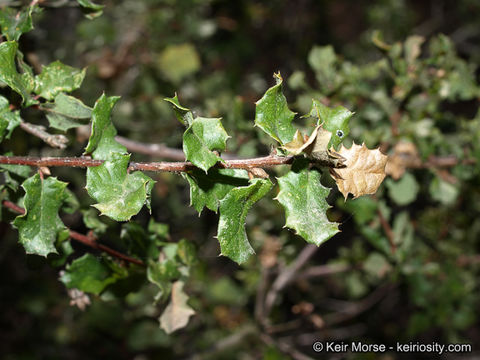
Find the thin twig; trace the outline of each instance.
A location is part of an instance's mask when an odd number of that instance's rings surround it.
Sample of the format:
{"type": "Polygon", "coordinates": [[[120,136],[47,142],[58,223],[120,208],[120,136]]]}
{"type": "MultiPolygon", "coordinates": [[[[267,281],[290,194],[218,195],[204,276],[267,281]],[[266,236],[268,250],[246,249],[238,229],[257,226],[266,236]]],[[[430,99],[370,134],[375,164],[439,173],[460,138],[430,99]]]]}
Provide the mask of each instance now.
{"type": "Polygon", "coordinates": [[[312,358],[302,353],[297,350],[290,344],[286,341],[278,341],[276,340],[272,337],[266,334],[261,334],[260,339],[266,344],[270,346],[274,346],[283,352],[289,355],[295,360],[312,360],[312,358]]]}
{"type": "Polygon", "coordinates": [[[309,267],[304,271],[298,275],[298,279],[304,279],[314,277],[321,277],[348,271],[354,268],[353,266],[346,264],[328,264],[326,265],[322,265],[309,267]]]}
{"type": "Polygon", "coordinates": [[[19,126],[25,131],[39,138],[49,145],[56,148],[65,149],[68,142],[68,138],[66,136],[58,134],[57,135],[53,135],[45,131],[45,127],[41,125],[35,125],[22,121],[19,126]]]}
{"type": "Polygon", "coordinates": [[[318,249],[318,247],[314,245],[306,245],[300,253],[293,263],[281,271],[275,280],[267,294],[265,300],[265,307],[264,305],[265,316],[268,317],[277,298],[279,293],[294,279],[297,273],[304,265],[315,253],[318,249]]]}
{"type": "MultiPolygon", "coordinates": [[[[87,236],[74,231],[69,229],[69,234],[70,238],[92,248],[103,251],[115,257],[123,260],[127,262],[133,263],[141,266],[145,266],[144,262],[140,260],[126,255],[108,247],[104,245],[96,243],[96,237],[92,236],[87,236]]],[[[25,214],[25,209],[7,200],[2,201],[3,206],[12,210],[20,214],[25,214]]]]}
{"type": "MultiPolygon", "coordinates": [[[[397,249],[394,239],[394,233],[390,225],[383,215],[383,214],[381,210],[377,205],[377,214],[382,227],[388,239],[390,246],[392,254],[396,254],[395,253],[397,249]]],[[[378,205],[378,200],[375,194],[371,196],[377,203],[378,205]]]]}
{"type": "Polygon", "coordinates": [[[331,326],[349,320],[366,311],[382,299],[391,291],[395,288],[395,285],[389,284],[378,286],[372,293],[371,293],[363,299],[357,302],[353,302],[348,305],[343,307],[342,311],[322,316],[325,321],[325,326],[331,326]]]}
{"type": "MultiPolygon", "coordinates": [[[[41,158],[37,157],[9,156],[0,156],[0,164],[25,165],[41,167],[41,166],[50,167],[94,167],[99,166],[105,161],[101,160],[96,160],[86,157],[49,157],[41,158]]],[[[293,156],[278,156],[273,154],[268,156],[249,159],[226,160],[216,164],[216,168],[243,169],[261,168],[289,164],[293,163],[293,156]]],[[[131,162],[129,166],[130,171],[138,170],[160,172],[158,171],[175,172],[185,172],[196,168],[191,162],[153,162],[143,163],[131,162]]],[[[321,164],[324,166],[336,167],[336,163],[325,161],[321,164]]]]}
{"type": "Polygon", "coordinates": [[[258,330],[253,324],[248,324],[230,335],[222,339],[215,343],[213,347],[203,353],[196,354],[187,359],[192,360],[199,360],[208,359],[213,357],[223,352],[244,342],[246,338],[256,333],[258,330]]]}
{"type": "Polygon", "coordinates": [[[451,155],[445,156],[430,156],[427,161],[419,166],[423,168],[440,167],[453,167],[459,164],[469,165],[473,165],[477,163],[476,159],[472,158],[461,160],[456,157],[457,156],[451,155]]]}
{"type": "Polygon", "coordinates": [[[262,268],[258,287],[257,288],[255,303],[254,316],[255,318],[260,324],[265,325],[265,319],[266,321],[265,312],[265,305],[264,301],[266,292],[268,287],[268,281],[270,272],[270,268],[262,266],[262,268]]]}

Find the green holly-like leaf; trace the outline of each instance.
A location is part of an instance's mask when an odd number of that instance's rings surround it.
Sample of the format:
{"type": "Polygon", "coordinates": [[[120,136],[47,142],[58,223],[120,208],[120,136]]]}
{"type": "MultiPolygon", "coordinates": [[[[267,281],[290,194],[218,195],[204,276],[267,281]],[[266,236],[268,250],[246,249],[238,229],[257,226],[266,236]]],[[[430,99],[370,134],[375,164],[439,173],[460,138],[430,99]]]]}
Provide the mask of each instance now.
{"type": "Polygon", "coordinates": [[[84,152],[87,154],[93,153],[92,155],[94,159],[108,159],[113,152],[126,153],[126,148],[122,145],[115,141],[116,130],[111,121],[110,114],[119,97],[114,96],[110,97],[107,97],[103,94],[95,103],[92,113],[92,131],[87,145],[84,152]]]}
{"type": "Polygon", "coordinates": [[[175,114],[177,118],[183,125],[188,126],[192,124],[193,120],[193,114],[190,109],[186,108],[181,105],[180,104],[177,96],[175,93],[175,96],[171,98],[164,98],[165,101],[169,102],[172,106],[175,112],[175,114]]]}
{"type": "Polygon", "coordinates": [[[92,109],[84,104],[80,100],[60,92],[55,98],[54,103],[47,103],[42,106],[42,109],[47,111],[46,115],[51,127],[64,131],[67,131],[68,129],[77,127],[86,124],[85,120],[90,118],[92,114],[92,109]]]}
{"type": "Polygon", "coordinates": [[[21,123],[20,113],[18,110],[14,111],[11,111],[8,100],[4,97],[0,95],[0,141],[2,141],[4,137],[10,138],[11,134],[16,127],[21,123]]]}
{"type": "Polygon", "coordinates": [[[181,281],[177,281],[172,285],[171,300],[160,317],[159,319],[161,328],[168,334],[186,326],[188,323],[190,317],[196,313],[187,303],[188,297],[183,290],[184,283],[181,281]]]}
{"type": "Polygon", "coordinates": [[[295,115],[288,107],[286,99],[282,91],[282,84],[283,80],[279,74],[275,74],[277,84],[267,90],[263,97],[259,100],[256,103],[255,125],[259,127],[265,132],[283,145],[291,141],[295,133],[295,129],[291,123],[295,115]]]}
{"type": "Polygon", "coordinates": [[[35,85],[34,92],[38,95],[48,100],[53,100],[58,93],[62,92],[71,92],[79,88],[81,85],[85,76],[86,70],[85,68],[81,70],[65,65],[58,60],[48,65],[43,67],[41,73],[35,77],[35,85]]]}
{"type": "Polygon", "coordinates": [[[3,8],[0,12],[0,25],[2,34],[6,37],[7,41],[18,41],[22,34],[28,32],[33,29],[32,18],[32,12],[36,9],[36,5],[33,5],[19,11],[12,8],[3,8]]]}
{"type": "Polygon", "coordinates": [[[90,12],[84,16],[91,20],[102,15],[103,11],[102,11],[105,6],[97,4],[89,0],[77,0],[78,4],[88,11],[90,12]]]}
{"type": "Polygon", "coordinates": [[[196,166],[202,169],[206,172],[212,166],[222,159],[212,151],[224,151],[226,147],[226,141],[229,137],[222,124],[220,118],[210,118],[198,117],[194,118],[191,110],[180,105],[177,95],[172,98],[163,99],[172,105],[178,120],[188,128],[184,133],[183,138],[183,149],[187,160],[192,162],[196,166]]]}
{"type": "Polygon", "coordinates": [[[75,288],[80,290],[98,295],[105,289],[105,287],[117,281],[117,279],[109,267],[104,263],[102,259],[96,257],[90,254],[85,254],[68,265],[60,277],[60,280],[64,283],[67,288],[75,288]]]}
{"type": "Polygon", "coordinates": [[[188,180],[190,187],[190,205],[194,207],[199,214],[200,214],[205,206],[216,213],[221,200],[226,196],[229,191],[236,187],[248,185],[248,175],[245,170],[231,169],[223,169],[211,168],[206,175],[202,170],[194,170],[188,173],[181,174],[188,180]]]}
{"type": "Polygon", "coordinates": [[[254,204],[268,193],[273,185],[269,179],[253,179],[250,185],[245,187],[238,187],[231,190],[220,202],[220,216],[218,228],[218,238],[221,250],[221,254],[226,256],[240,264],[246,261],[250,255],[254,254],[254,251],[247,239],[245,228],[245,222],[248,211],[254,204]]]}
{"type": "Polygon", "coordinates": [[[66,229],[58,214],[59,209],[64,199],[64,193],[67,183],[60,181],[53,177],[42,179],[39,174],[35,175],[27,179],[22,185],[26,193],[24,200],[25,214],[19,216],[14,220],[13,224],[19,231],[19,240],[28,254],[36,254],[46,256],[50,253],[58,253],[54,245],[60,231],[66,229]]]}
{"type": "Polygon", "coordinates": [[[285,175],[278,179],[280,191],[276,199],[281,203],[285,210],[286,216],[286,226],[294,230],[309,243],[314,244],[318,246],[329,239],[338,232],[338,224],[330,222],[327,217],[326,212],[330,207],[326,200],[329,193],[330,189],[323,186],[320,182],[320,174],[317,170],[308,170],[308,161],[303,159],[294,163],[291,170],[285,175]]]}
{"type": "Polygon", "coordinates": [[[30,96],[30,93],[33,88],[30,78],[32,74],[26,73],[22,74],[18,73],[15,62],[15,58],[17,53],[18,45],[15,41],[8,41],[0,44],[0,80],[6,84],[21,96],[26,105],[29,106],[38,102],[30,96]]]}
{"type": "Polygon", "coordinates": [[[129,163],[130,155],[126,155],[117,153],[112,153],[109,160],[106,160],[101,166],[87,168],[87,190],[89,195],[99,203],[94,205],[101,213],[117,221],[127,221],[134,215],[140,211],[144,204],[148,204],[149,198],[155,181],[146,175],[140,172],[127,173],[127,168],[129,163]]]}
{"type": "Polygon", "coordinates": [[[312,100],[312,107],[308,115],[317,119],[317,124],[322,126],[322,127],[333,134],[328,145],[329,149],[332,145],[335,149],[350,132],[349,125],[349,121],[354,113],[341,106],[330,108],[327,106],[316,100],[312,100]]]}
{"type": "Polygon", "coordinates": [[[192,122],[183,135],[183,148],[186,159],[191,162],[196,166],[204,170],[205,172],[219,161],[224,161],[212,151],[216,150],[219,151],[224,151],[226,147],[226,141],[229,137],[221,123],[221,119],[217,118],[209,118],[197,117],[192,122]]]}

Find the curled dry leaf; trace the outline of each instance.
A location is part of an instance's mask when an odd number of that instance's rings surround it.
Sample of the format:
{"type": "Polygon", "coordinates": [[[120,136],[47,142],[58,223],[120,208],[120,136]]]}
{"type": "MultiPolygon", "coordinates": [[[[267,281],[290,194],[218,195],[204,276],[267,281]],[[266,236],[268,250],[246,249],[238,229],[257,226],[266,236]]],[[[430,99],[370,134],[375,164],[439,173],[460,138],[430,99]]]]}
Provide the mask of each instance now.
{"type": "Polygon", "coordinates": [[[259,178],[269,178],[269,176],[267,172],[264,169],[260,168],[251,168],[247,170],[250,178],[258,177],[259,178]]]}
{"type": "Polygon", "coordinates": [[[401,178],[405,172],[407,168],[415,168],[421,166],[421,161],[416,147],[413,143],[407,142],[400,142],[395,145],[394,149],[394,153],[388,157],[388,161],[386,165],[385,170],[386,174],[397,180],[401,178]]]}
{"type": "Polygon", "coordinates": [[[305,139],[304,138],[299,130],[297,130],[292,141],[284,145],[284,148],[289,151],[293,155],[297,155],[303,152],[309,155],[315,154],[321,152],[326,153],[328,149],[328,144],[331,138],[332,134],[328,131],[324,129],[320,125],[315,128],[310,136],[305,139]]]}
{"type": "Polygon", "coordinates": [[[332,136],[331,132],[324,129],[321,124],[315,128],[310,136],[303,137],[301,133],[297,130],[292,141],[283,146],[290,154],[295,155],[301,154],[302,152],[309,158],[321,162],[321,161],[332,163],[337,167],[343,167],[343,162],[345,159],[338,154],[334,149],[328,150],[328,145],[332,136]]]}
{"type": "Polygon", "coordinates": [[[371,150],[366,147],[365,144],[359,145],[353,144],[349,150],[342,145],[339,154],[346,159],[345,163],[346,167],[341,169],[335,169],[336,174],[339,174],[335,178],[338,188],[345,198],[352,192],[355,198],[363,195],[375,193],[385,177],[385,168],[388,157],[381,153],[379,149],[371,150]]]}

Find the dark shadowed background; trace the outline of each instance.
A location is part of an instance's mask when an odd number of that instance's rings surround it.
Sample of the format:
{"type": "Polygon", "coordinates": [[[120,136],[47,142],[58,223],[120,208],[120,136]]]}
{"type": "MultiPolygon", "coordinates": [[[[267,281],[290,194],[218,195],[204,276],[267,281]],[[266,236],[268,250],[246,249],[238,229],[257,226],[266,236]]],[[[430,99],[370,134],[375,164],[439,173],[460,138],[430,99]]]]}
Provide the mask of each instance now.
{"type": "MultiPolygon", "coordinates": [[[[331,186],[329,218],[341,223],[341,232],[313,252],[301,238],[284,228],[284,213],[278,203],[264,198],[246,219],[249,237],[257,253],[244,267],[219,255],[216,231],[218,215],[205,209],[200,217],[189,205],[188,183],[178,174],[158,173],[152,199],[152,217],[169,227],[168,242],[184,238],[195,243],[200,258],[185,289],[196,312],[186,327],[168,336],[158,326],[159,307],[152,302],[156,290],[146,284],[136,293],[107,292],[90,298],[92,303],[83,311],[71,305],[65,286],[58,280],[60,268],[54,268],[42,257],[26,254],[17,241],[17,231],[9,225],[14,215],[4,209],[0,230],[0,356],[5,359],[151,359],[188,358],[195,355],[200,359],[287,359],[291,358],[368,359],[472,359],[480,357],[479,299],[480,241],[480,128],[478,68],[480,57],[480,2],[473,0],[443,1],[376,0],[372,1],[322,0],[275,1],[161,0],[106,1],[103,15],[90,21],[73,2],[44,2],[49,5],[34,17],[35,29],[22,37],[21,48],[34,70],[57,59],[74,67],[88,67],[86,79],[76,95],[91,107],[104,90],[109,95],[121,95],[112,117],[120,135],[146,143],[161,143],[180,150],[183,130],[165,99],[177,93],[182,103],[202,116],[221,117],[229,135],[228,152],[244,158],[268,154],[273,142],[253,126],[255,103],[274,82],[272,73],[280,71],[285,81],[284,91],[292,111],[307,114],[312,98],[355,111],[347,144],[365,142],[370,148],[379,147],[393,157],[389,175],[375,196],[345,201],[327,175],[323,184],[331,186]],[[470,343],[474,352],[465,354],[315,354],[311,346],[316,340],[375,343],[470,343]],[[276,289],[271,286],[302,254],[310,259],[294,275],[289,284],[276,289]],[[275,300],[270,311],[261,302],[266,293],[275,300]]],[[[2,153],[9,150],[18,155],[79,156],[87,137],[79,131],[70,133],[69,153],[53,150],[27,133],[17,131],[0,146],[2,153]]],[[[93,203],[84,192],[84,170],[52,169],[52,174],[70,183],[85,210],[93,203]]],[[[102,242],[114,244],[129,227],[101,218],[110,227],[102,242]]],[[[85,234],[80,213],[61,217],[68,226],[85,234]]],[[[150,216],[145,208],[134,220],[145,228],[150,216]]],[[[44,119],[28,111],[23,115],[41,124],[44,119]]],[[[157,159],[134,153],[134,160],[144,161],[157,159]]],[[[88,250],[76,243],[74,258],[88,250]]],[[[306,121],[298,119],[297,125],[312,129],[306,121]]],[[[286,171],[282,168],[271,171],[278,177],[286,171]]]]}

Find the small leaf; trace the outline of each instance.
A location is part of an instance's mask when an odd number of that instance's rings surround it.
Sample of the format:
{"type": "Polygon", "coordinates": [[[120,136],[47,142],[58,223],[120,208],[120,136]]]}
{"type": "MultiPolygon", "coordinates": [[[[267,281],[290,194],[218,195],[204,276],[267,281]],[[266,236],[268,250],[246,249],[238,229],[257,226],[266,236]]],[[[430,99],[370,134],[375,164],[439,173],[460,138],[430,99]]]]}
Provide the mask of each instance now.
{"type": "Polygon", "coordinates": [[[80,290],[98,295],[110,284],[116,282],[117,278],[113,276],[112,272],[108,266],[100,259],[90,254],[86,254],[81,257],[74,260],[71,264],[67,265],[66,269],[62,274],[60,278],[67,288],[75,288],[80,290]]]}
{"type": "Polygon", "coordinates": [[[412,35],[407,38],[404,45],[405,56],[405,60],[406,60],[408,64],[413,64],[418,57],[420,56],[421,52],[421,45],[424,43],[425,39],[424,37],[417,35],[412,35]]]}
{"type": "Polygon", "coordinates": [[[183,291],[184,282],[180,281],[176,281],[172,287],[171,298],[170,302],[159,319],[161,328],[168,334],[186,326],[188,323],[190,317],[196,313],[187,303],[188,297],[183,291]]]}
{"type": "Polygon", "coordinates": [[[34,92],[38,95],[48,100],[53,100],[58,93],[63,92],[71,92],[79,88],[81,85],[85,76],[86,69],[80,70],[64,64],[58,60],[48,65],[43,67],[41,73],[35,77],[35,85],[34,92]]]}
{"type": "Polygon", "coordinates": [[[444,205],[449,206],[454,204],[458,196],[459,190],[456,186],[441,179],[437,177],[435,177],[430,184],[429,189],[430,194],[434,200],[438,201],[444,205]]]}
{"type": "Polygon", "coordinates": [[[374,277],[379,278],[384,278],[386,274],[390,272],[392,267],[387,260],[383,255],[377,252],[372,252],[365,261],[363,265],[363,270],[368,274],[374,277]]]}
{"type": "Polygon", "coordinates": [[[329,46],[314,46],[308,54],[308,62],[314,71],[316,76],[316,79],[322,91],[322,93],[328,95],[338,88],[342,81],[341,72],[337,70],[337,57],[332,46],[328,45],[329,46]]]}
{"type": "Polygon", "coordinates": [[[92,109],[84,104],[80,100],[60,92],[55,98],[54,102],[44,104],[41,108],[47,111],[47,118],[49,121],[51,127],[64,131],[67,131],[68,129],[78,127],[86,123],[85,119],[90,119],[92,115],[92,109]]]}
{"type": "Polygon", "coordinates": [[[41,179],[38,173],[27,179],[22,185],[26,193],[24,200],[25,214],[19,216],[14,220],[13,224],[19,231],[19,240],[28,254],[36,254],[46,256],[50,253],[57,253],[54,244],[57,238],[57,234],[65,228],[58,214],[59,209],[64,199],[64,193],[67,183],[59,181],[53,177],[49,177],[45,179],[41,179]]]}
{"type": "Polygon", "coordinates": [[[277,84],[267,90],[263,97],[259,100],[256,103],[255,125],[259,127],[265,132],[283,145],[289,142],[291,142],[295,133],[295,129],[291,123],[295,115],[289,108],[285,97],[282,91],[282,84],[283,80],[279,74],[275,74],[277,84]]]}
{"type": "Polygon", "coordinates": [[[405,172],[407,168],[413,168],[421,166],[421,160],[418,151],[416,147],[413,143],[407,142],[399,142],[395,145],[393,154],[389,156],[385,169],[386,174],[397,180],[401,178],[405,172]]]}
{"type": "Polygon", "coordinates": [[[231,169],[223,169],[211,168],[206,175],[205,172],[198,170],[194,170],[190,172],[182,174],[190,184],[190,205],[194,207],[200,215],[205,206],[212,211],[217,212],[220,202],[227,194],[231,190],[236,187],[248,185],[248,175],[245,170],[231,169]]]}
{"type": "Polygon", "coordinates": [[[83,221],[86,227],[92,230],[97,234],[104,234],[108,227],[107,224],[103,223],[98,216],[98,212],[92,208],[88,208],[90,209],[80,211],[82,212],[83,221]]]}
{"type": "Polygon", "coordinates": [[[245,222],[248,211],[254,204],[268,193],[273,185],[269,179],[253,179],[249,186],[233,188],[220,202],[220,216],[218,228],[218,238],[221,250],[221,254],[230,258],[239,264],[245,262],[254,251],[247,239],[245,228],[245,222]]]}
{"type": "Polygon", "coordinates": [[[183,239],[178,243],[177,254],[179,258],[185,265],[189,266],[194,264],[197,262],[197,258],[194,244],[192,242],[185,239],[183,239]]]}
{"type": "Polygon", "coordinates": [[[8,100],[4,97],[0,95],[0,142],[6,137],[7,139],[10,138],[11,134],[16,127],[21,124],[20,112],[19,110],[11,111],[8,100]]]}
{"type": "Polygon", "coordinates": [[[317,119],[318,119],[317,124],[322,126],[326,131],[332,132],[332,136],[328,145],[328,148],[332,147],[336,148],[350,132],[349,125],[349,121],[354,113],[341,106],[330,108],[316,100],[312,100],[312,107],[308,115],[317,119]]]}
{"type": "Polygon", "coordinates": [[[32,13],[38,7],[34,5],[18,11],[12,8],[7,7],[3,7],[0,13],[0,24],[2,35],[6,36],[7,41],[18,41],[22,34],[28,32],[33,29],[32,18],[32,13]]]}
{"type": "Polygon", "coordinates": [[[87,18],[91,20],[102,15],[103,11],[101,10],[106,6],[97,4],[89,0],[77,0],[80,6],[81,6],[90,12],[86,15],[87,18]]]}
{"type": "Polygon", "coordinates": [[[392,200],[397,204],[401,206],[410,204],[412,202],[416,199],[419,190],[419,186],[412,174],[406,173],[400,180],[396,181],[390,180],[392,179],[387,179],[386,184],[385,184],[389,191],[389,195],[392,200]]]}
{"type": "Polygon", "coordinates": [[[175,96],[171,98],[164,98],[165,101],[169,102],[172,106],[175,112],[175,114],[177,118],[183,125],[188,126],[192,124],[193,120],[193,115],[190,109],[184,107],[180,105],[177,95],[175,93],[175,96]]]}
{"type": "Polygon", "coordinates": [[[309,243],[314,244],[318,246],[329,239],[339,231],[337,223],[333,223],[328,220],[326,212],[330,207],[326,200],[329,193],[330,189],[323,186],[320,182],[320,173],[315,170],[308,170],[308,161],[303,159],[296,161],[289,172],[278,179],[280,191],[276,198],[285,209],[286,217],[286,226],[294,230],[309,243]]]}
{"type": "Polygon", "coordinates": [[[379,149],[369,150],[364,144],[361,146],[354,143],[349,150],[343,146],[338,153],[347,160],[343,163],[347,166],[341,169],[335,169],[335,172],[340,176],[335,178],[338,188],[346,199],[349,193],[353,194],[355,198],[367,194],[373,194],[375,193],[385,177],[385,167],[388,157],[381,153],[379,149]]]}
{"type": "Polygon", "coordinates": [[[328,45],[329,46],[314,46],[311,50],[308,56],[308,62],[309,64],[315,72],[326,72],[332,69],[336,61],[336,55],[334,50],[332,46],[328,45]]]}
{"type": "Polygon", "coordinates": [[[207,172],[209,168],[216,164],[219,161],[223,160],[213,152],[215,150],[220,151],[224,151],[226,147],[226,141],[229,137],[222,125],[220,118],[210,118],[196,117],[183,135],[183,148],[186,159],[191,162],[196,166],[207,172]]]}
{"type": "Polygon", "coordinates": [[[151,217],[148,224],[148,232],[152,234],[156,237],[158,237],[164,239],[168,239],[169,237],[169,225],[164,223],[161,223],[157,222],[151,217]]]}
{"type": "Polygon", "coordinates": [[[119,97],[114,96],[110,97],[107,97],[103,94],[95,103],[92,113],[92,131],[87,145],[84,152],[87,154],[93,153],[92,155],[94,159],[108,159],[113,152],[122,153],[126,153],[126,148],[122,145],[115,141],[116,130],[111,121],[110,116],[111,112],[119,97]]]}
{"type": "Polygon", "coordinates": [[[180,83],[186,77],[193,74],[199,70],[201,66],[200,58],[195,48],[192,44],[186,43],[185,44],[171,45],[167,46],[161,53],[158,60],[159,69],[166,78],[176,84],[180,83]]]}
{"type": "Polygon", "coordinates": [[[15,41],[8,41],[0,44],[0,65],[0,80],[6,84],[21,96],[26,105],[29,106],[38,102],[29,96],[32,89],[32,85],[29,79],[29,74],[25,73],[24,76],[16,71],[15,57],[17,53],[18,45],[15,41]]]}
{"type": "Polygon", "coordinates": [[[154,182],[150,177],[138,171],[131,173],[127,172],[130,156],[117,153],[110,154],[110,160],[106,160],[102,165],[95,167],[91,167],[87,169],[87,190],[89,195],[99,203],[94,205],[101,213],[117,221],[128,221],[132,216],[137,214],[141,209],[148,202],[154,182]]]}
{"type": "Polygon", "coordinates": [[[165,259],[167,260],[156,262],[151,262],[147,268],[149,281],[155,284],[161,288],[163,288],[166,282],[170,282],[179,278],[181,275],[177,267],[177,262],[172,259],[165,259]]]}

